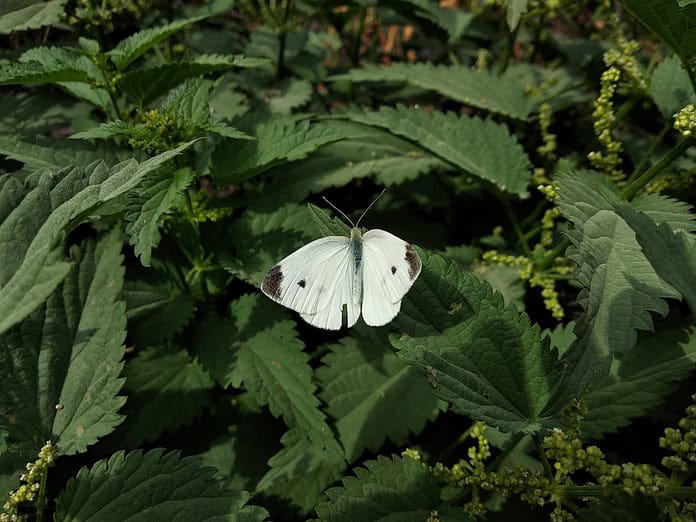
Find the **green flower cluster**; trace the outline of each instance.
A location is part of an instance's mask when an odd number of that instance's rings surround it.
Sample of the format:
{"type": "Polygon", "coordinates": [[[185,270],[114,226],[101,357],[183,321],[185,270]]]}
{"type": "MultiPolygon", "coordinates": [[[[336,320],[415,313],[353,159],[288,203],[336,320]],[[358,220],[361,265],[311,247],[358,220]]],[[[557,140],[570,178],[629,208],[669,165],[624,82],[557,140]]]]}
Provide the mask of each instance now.
{"type": "Polygon", "coordinates": [[[0,522],[16,522],[27,519],[25,516],[18,514],[19,505],[30,502],[34,502],[43,482],[45,482],[46,475],[48,468],[54,464],[56,453],[56,447],[48,440],[45,445],[40,450],[36,461],[32,463],[28,463],[26,467],[27,473],[22,475],[19,480],[23,483],[15,491],[11,492],[8,500],[3,506],[3,513],[0,514],[0,522]]]}
{"type": "Polygon", "coordinates": [[[73,0],[66,9],[65,20],[72,26],[88,32],[93,32],[97,29],[106,34],[113,32],[116,26],[115,20],[123,20],[130,19],[131,22],[140,20],[145,12],[155,3],[151,0],[73,0]]]}
{"type": "MultiPolygon", "coordinates": [[[[669,428],[665,429],[665,435],[659,439],[659,446],[674,453],[674,455],[664,457],[661,462],[663,466],[678,474],[687,472],[690,465],[696,464],[696,404],[689,406],[686,410],[686,416],[679,421],[678,428],[669,428]]],[[[696,395],[692,398],[696,401],[696,395]]]]}
{"type": "Polygon", "coordinates": [[[551,123],[552,109],[551,105],[547,103],[542,103],[539,109],[539,123],[543,144],[537,148],[537,152],[543,157],[552,162],[556,157],[555,152],[557,148],[557,136],[549,131],[551,123]]]}
{"type": "Polygon", "coordinates": [[[683,137],[692,137],[696,128],[696,106],[693,104],[689,104],[674,115],[675,120],[674,127],[683,137]]]}
{"type": "Polygon", "coordinates": [[[151,155],[158,154],[176,147],[187,141],[191,140],[195,135],[195,131],[189,127],[180,125],[175,114],[171,112],[154,109],[144,113],[141,118],[128,142],[131,147],[151,155]]]}

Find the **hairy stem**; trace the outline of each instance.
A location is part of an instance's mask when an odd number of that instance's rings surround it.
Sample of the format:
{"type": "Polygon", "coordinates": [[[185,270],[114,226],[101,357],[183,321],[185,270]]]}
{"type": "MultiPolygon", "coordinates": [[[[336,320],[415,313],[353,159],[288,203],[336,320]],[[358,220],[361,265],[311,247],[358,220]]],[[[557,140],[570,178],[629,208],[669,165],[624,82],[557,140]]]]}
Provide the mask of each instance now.
{"type": "Polygon", "coordinates": [[[645,166],[649,161],[658,145],[660,144],[668,132],[672,129],[672,126],[668,121],[663,128],[657,136],[653,139],[649,148],[643,156],[641,160],[634,170],[632,174],[629,176],[628,181],[629,183],[633,181],[643,170],[645,166]]]}
{"type": "Polygon", "coordinates": [[[622,191],[621,195],[625,200],[630,200],[644,187],[657,176],[661,173],[676,159],[683,154],[686,150],[692,146],[692,142],[690,138],[682,138],[672,149],[661,158],[658,162],[632,182],[622,191]]]}
{"type": "Polygon", "coordinates": [[[553,470],[546,455],[541,438],[538,433],[534,433],[532,437],[546,475],[549,479],[553,479],[553,470]]]}
{"type": "Polygon", "coordinates": [[[515,29],[510,33],[503,57],[499,67],[498,73],[502,75],[507,69],[510,62],[521,23],[521,20],[515,29]]]}
{"type": "Polygon", "coordinates": [[[280,28],[280,38],[277,62],[277,67],[276,76],[278,80],[282,78],[285,72],[285,67],[284,62],[289,20],[292,9],[292,0],[286,0],[283,20],[282,25],[280,28]]]}
{"type": "Polygon", "coordinates": [[[44,518],[44,514],[46,502],[46,486],[48,471],[48,467],[45,467],[41,475],[40,482],[39,490],[37,495],[36,514],[36,522],[43,522],[44,518]]]}

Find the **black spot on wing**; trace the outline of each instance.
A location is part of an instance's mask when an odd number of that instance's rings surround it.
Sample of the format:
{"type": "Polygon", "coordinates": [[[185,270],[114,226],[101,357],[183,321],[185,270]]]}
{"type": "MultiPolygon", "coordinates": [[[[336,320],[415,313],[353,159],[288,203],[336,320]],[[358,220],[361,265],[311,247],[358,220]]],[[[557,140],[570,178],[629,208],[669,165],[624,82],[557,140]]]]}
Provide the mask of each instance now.
{"type": "Polygon", "coordinates": [[[301,288],[305,288],[306,285],[306,281],[303,279],[297,283],[301,288]]]}
{"type": "Polygon", "coordinates": [[[391,270],[392,275],[395,275],[397,270],[395,266],[393,266],[392,265],[391,270]]]}
{"type": "Polygon", "coordinates": [[[409,267],[409,276],[412,281],[417,277],[420,272],[421,268],[421,261],[419,257],[411,245],[407,244],[405,248],[405,255],[404,260],[408,263],[409,267]]]}
{"type": "Polygon", "coordinates": [[[263,291],[273,299],[279,299],[281,294],[281,284],[284,278],[281,267],[280,265],[276,265],[268,272],[263,281],[261,287],[263,291]]]}

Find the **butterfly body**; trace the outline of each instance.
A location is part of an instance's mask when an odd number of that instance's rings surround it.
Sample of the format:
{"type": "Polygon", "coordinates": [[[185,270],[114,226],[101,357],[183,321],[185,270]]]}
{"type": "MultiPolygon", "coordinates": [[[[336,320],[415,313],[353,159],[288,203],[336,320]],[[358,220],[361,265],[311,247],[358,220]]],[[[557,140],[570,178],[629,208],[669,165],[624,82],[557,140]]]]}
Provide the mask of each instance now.
{"type": "Polygon", "coordinates": [[[399,311],[402,299],[420,273],[421,261],[412,246],[386,231],[374,229],[363,234],[359,228],[353,226],[350,236],[329,236],[311,242],[289,255],[269,270],[261,285],[262,291],[273,300],[299,313],[304,320],[316,327],[331,330],[338,330],[344,325],[352,327],[361,315],[369,326],[381,326],[391,321],[399,311]]]}

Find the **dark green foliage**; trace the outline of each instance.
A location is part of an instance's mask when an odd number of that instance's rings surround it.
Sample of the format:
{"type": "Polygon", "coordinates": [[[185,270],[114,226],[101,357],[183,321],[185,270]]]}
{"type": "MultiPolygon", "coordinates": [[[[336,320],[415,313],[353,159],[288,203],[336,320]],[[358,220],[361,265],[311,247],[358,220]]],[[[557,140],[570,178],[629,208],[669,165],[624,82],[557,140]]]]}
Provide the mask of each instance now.
{"type": "MultiPolygon", "coordinates": [[[[695,519],[696,363],[696,177],[696,0],[494,0],[352,0],[345,2],[274,0],[6,0],[0,2],[0,513],[0,521],[221,521],[452,522],[456,521],[687,520],[695,519]],[[328,236],[346,236],[368,205],[360,228],[388,230],[413,246],[388,255],[393,275],[418,253],[423,266],[393,320],[378,329],[363,322],[334,332],[318,329],[260,292],[265,276],[293,282],[282,259],[311,241],[328,236]]],[[[320,259],[326,274],[320,293],[335,289],[333,258],[320,259]]]]}

